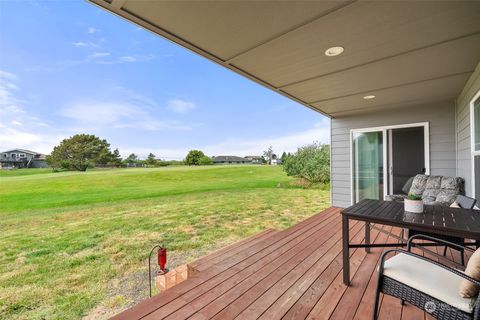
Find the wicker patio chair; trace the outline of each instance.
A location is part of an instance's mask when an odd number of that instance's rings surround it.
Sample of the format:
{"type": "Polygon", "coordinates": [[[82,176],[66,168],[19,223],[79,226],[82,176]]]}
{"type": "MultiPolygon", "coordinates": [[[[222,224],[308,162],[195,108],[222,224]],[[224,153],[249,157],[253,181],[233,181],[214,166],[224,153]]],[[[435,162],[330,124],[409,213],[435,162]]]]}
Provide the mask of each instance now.
{"type": "MultiPolygon", "coordinates": [[[[404,301],[424,310],[437,319],[453,320],[462,319],[480,319],[480,301],[479,296],[472,298],[462,298],[459,294],[459,288],[462,280],[467,279],[480,287],[480,281],[474,279],[457,269],[451,268],[435,261],[411,252],[414,239],[425,239],[440,243],[460,249],[460,245],[425,235],[416,235],[408,239],[407,249],[392,249],[383,253],[380,262],[373,314],[373,320],[378,319],[380,292],[400,299],[403,305],[404,301]],[[387,260],[388,254],[398,253],[387,260]]],[[[463,250],[475,250],[463,246],[463,250]]]]}

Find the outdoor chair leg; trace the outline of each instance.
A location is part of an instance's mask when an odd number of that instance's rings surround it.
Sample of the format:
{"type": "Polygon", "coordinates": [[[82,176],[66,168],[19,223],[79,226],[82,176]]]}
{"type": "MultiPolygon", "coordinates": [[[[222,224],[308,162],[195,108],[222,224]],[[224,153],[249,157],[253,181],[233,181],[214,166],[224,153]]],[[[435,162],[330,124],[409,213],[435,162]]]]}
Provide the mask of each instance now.
{"type": "Polygon", "coordinates": [[[375,320],[377,320],[379,311],[378,309],[380,296],[381,277],[380,274],[377,283],[377,284],[373,309],[373,315],[372,319],[375,320]]]}

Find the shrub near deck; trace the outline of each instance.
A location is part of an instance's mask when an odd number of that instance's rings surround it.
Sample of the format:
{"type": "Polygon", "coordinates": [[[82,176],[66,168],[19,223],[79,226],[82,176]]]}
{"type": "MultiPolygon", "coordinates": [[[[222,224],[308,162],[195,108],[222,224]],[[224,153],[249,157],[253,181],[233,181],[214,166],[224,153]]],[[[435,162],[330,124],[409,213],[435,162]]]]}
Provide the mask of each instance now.
{"type": "Polygon", "coordinates": [[[222,167],[185,167],[150,169],[122,169],[81,173],[71,172],[24,175],[18,170],[19,176],[0,176],[0,312],[0,319],[77,319],[87,315],[104,318],[146,297],[148,293],[145,257],[151,246],[164,239],[169,249],[169,265],[175,266],[205,254],[209,251],[268,228],[285,228],[329,206],[329,192],[317,189],[303,189],[290,186],[292,179],[284,174],[280,167],[247,165],[222,167]]]}

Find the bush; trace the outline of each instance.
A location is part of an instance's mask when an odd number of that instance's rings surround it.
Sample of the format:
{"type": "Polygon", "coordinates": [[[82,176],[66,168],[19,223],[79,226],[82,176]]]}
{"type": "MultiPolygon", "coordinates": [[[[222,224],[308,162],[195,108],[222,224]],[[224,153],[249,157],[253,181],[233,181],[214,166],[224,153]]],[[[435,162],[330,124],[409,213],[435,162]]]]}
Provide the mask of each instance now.
{"type": "Polygon", "coordinates": [[[161,167],[165,167],[170,165],[171,164],[167,161],[163,160],[159,160],[156,162],[156,166],[161,167]]]}
{"type": "Polygon", "coordinates": [[[307,181],[311,184],[316,183],[321,183],[325,184],[330,182],[330,150],[329,145],[326,145],[318,143],[314,143],[300,148],[293,155],[287,156],[283,166],[284,171],[290,176],[294,176],[307,181]]]}
{"type": "Polygon", "coordinates": [[[176,166],[185,165],[185,162],[182,160],[168,160],[170,161],[165,161],[167,164],[168,165],[176,166]]]}
{"type": "Polygon", "coordinates": [[[211,158],[207,156],[204,156],[200,158],[198,162],[199,165],[212,165],[213,163],[213,162],[212,158],[211,158]]]}
{"type": "Polygon", "coordinates": [[[69,138],[62,140],[60,144],[54,148],[51,154],[46,158],[48,165],[55,169],[61,168],[62,169],[84,171],[97,165],[104,166],[113,161],[117,162],[119,158],[119,153],[117,149],[117,155],[113,154],[110,149],[110,145],[105,139],[101,139],[93,135],[83,134],[78,134],[69,138]]]}
{"type": "Polygon", "coordinates": [[[199,162],[202,157],[205,157],[205,155],[202,151],[198,150],[190,150],[186,157],[184,161],[186,165],[197,165],[201,164],[199,162]]]}

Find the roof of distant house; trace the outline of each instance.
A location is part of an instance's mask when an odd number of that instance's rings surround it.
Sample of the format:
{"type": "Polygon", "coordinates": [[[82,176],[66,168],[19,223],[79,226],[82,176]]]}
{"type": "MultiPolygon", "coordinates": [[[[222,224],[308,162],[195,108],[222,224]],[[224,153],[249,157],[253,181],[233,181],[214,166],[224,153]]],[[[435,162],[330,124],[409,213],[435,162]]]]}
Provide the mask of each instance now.
{"type": "Polygon", "coordinates": [[[2,153],[6,153],[16,151],[20,152],[27,153],[35,155],[40,154],[40,153],[29,150],[23,149],[11,149],[6,151],[0,152],[2,153]]]}
{"type": "Polygon", "coordinates": [[[252,161],[249,159],[236,156],[215,156],[217,157],[212,157],[213,161],[216,162],[230,162],[228,161],[237,162],[247,162],[252,161]]]}

